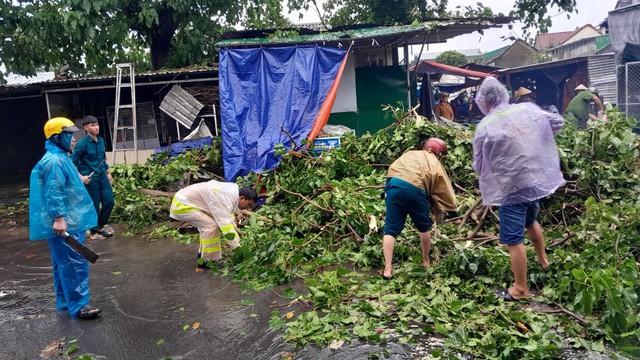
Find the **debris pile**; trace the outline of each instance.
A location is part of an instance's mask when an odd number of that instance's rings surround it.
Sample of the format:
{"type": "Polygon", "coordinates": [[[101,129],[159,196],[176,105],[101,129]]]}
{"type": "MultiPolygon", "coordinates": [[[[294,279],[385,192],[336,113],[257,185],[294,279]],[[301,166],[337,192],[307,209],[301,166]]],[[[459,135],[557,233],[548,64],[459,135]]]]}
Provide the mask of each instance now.
{"type": "MultiPolygon", "coordinates": [[[[291,283],[298,284],[285,289],[286,306],[274,305],[270,326],[285,330],[285,338],[302,346],[310,342],[326,345],[356,337],[373,342],[396,341],[414,342],[434,334],[444,339],[445,349],[483,357],[534,358],[558,357],[562,349],[573,347],[638,355],[640,339],[639,269],[640,231],[640,138],[631,131],[631,125],[619,114],[611,112],[607,123],[590,123],[585,132],[566,128],[557,139],[567,185],[542,202],[540,220],[545,233],[551,266],[544,271],[529,253],[529,280],[534,300],[529,304],[507,304],[496,298],[496,292],[509,286],[512,281],[508,253],[497,242],[498,224],[496,209],[482,206],[472,167],[472,131],[463,128],[438,126],[402,109],[390,109],[397,121],[390,128],[357,138],[345,134],[340,147],[320,154],[281,148],[282,164],[268,174],[248,176],[240,181],[261,188],[268,196],[265,205],[247,219],[243,229],[242,247],[235,251],[223,273],[245,281],[256,290],[291,283]],[[410,225],[399,235],[394,255],[397,266],[392,281],[383,281],[374,272],[383,264],[381,243],[385,209],[381,194],[388,165],[407,150],[419,148],[421,141],[434,136],[444,139],[450,150],[443,162],[456,189],[459,203],[458,215],[436,226],[432,249],[433,265],[425,270],[421,265],[418,233],[410,225]]],[[[174,191],[170,186],[185,177],[211,176],[222,167],[219,146],[185,154],[163,167],[161,158],[143,165],[117,166],[113,172],[125,181],[116,180],[116,214],[120,220],[138,228],[167,218],[169,198],[140,194],[139,189],[174,191]]]]}

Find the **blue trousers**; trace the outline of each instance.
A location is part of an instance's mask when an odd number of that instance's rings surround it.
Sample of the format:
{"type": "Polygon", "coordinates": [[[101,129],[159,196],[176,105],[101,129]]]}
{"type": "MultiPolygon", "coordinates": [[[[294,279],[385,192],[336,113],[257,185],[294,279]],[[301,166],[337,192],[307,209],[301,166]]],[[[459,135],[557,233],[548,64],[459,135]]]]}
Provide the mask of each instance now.
{"type": "MultiPolygon", "coordinates": [[[[76,318],[79,310],[89,303],[89,268],[88,261],[69,246],[62,237],[56,236],[48,239],[49,246],[52,260],[53,268],[54,287],[56,296],[57,311],[68,311],[72,318],[76,318]]],[[[80,243],[84,243],[85,237],[83,232],[72,232],[70,235],[74,236],[80,243]]]]}

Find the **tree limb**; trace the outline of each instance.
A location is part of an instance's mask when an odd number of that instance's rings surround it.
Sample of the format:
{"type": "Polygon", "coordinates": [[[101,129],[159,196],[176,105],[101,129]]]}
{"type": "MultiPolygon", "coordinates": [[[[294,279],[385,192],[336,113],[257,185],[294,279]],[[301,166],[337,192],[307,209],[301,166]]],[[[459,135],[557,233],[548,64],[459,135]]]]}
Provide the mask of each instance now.
{"type": "Polygon", "coordinates": [[[477,201],[467,210],[463,216],[461,221],[459,225],[458,224],[458,229],[461,230],[463,226],[464,226],[472,212],[474,211],[476,207],[480,205],[482,203],[482,199],[480,196],[477,201]]]}
{"type": "Polygon", "coordinates": [[[303,195],[286,189],[282,187],[275,177],[274,176],[274,180],[277,187],[283,191],[292,195],[298,196],[310,204],[324,211],[333,213],[333,210],[325,208],[315,203],[303,195]]]}
{"type": "Polygon", "coordinates": [[[281,131],[287,135],[291,141],[294,146],[294,149],[298,149],[299,147],[295,141],[292,136],[288,131],[284,129],[282,125],[278,126],[280,127],[281,131]]]}

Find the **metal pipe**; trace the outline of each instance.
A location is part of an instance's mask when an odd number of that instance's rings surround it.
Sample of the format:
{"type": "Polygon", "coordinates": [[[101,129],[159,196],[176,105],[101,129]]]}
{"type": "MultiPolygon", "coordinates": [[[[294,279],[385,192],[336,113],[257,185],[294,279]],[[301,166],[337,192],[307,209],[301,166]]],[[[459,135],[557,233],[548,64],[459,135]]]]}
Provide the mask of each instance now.
{"type": "Polygon", "coordinates": [[[628,121],[629,116],[628,101],[629,101],[628,88],[629,81],[628,80],[628,73],[629,73],[628,69],[629,63],[626,63],[625,66],[625,110],[626,120],[628,121]]]}
{"type": "Polygon", "coordinates": [[[4,101],[21,99],[32,98],[42,97],[44,95],[40,94],[38,95],[30,95],[20,96],[5,98],[0,98],[0,101],[4,101]]]}
{"type": "Polygon", "coordinates": [[[46,104],[48,116],[48,119],[51,119],[51,114],[49,98],[48,94],[45,94],[46,104]]]}
{"type": "Polygon", "coordinates": [[[411,75],[409,69],[409,61],[408,40],[404,45],[404,56],[406,69],[407,91],[407,109],[411,109],[412,108],[411,99],[411,75]]]}

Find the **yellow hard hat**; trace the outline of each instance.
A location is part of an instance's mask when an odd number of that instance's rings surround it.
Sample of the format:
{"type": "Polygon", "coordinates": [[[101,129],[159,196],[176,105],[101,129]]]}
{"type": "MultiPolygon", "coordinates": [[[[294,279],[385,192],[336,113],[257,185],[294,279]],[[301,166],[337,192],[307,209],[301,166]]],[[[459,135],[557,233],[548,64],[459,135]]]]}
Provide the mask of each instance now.
{"type": "Polygon", "coordinates": [[[45,123],[44,130],[45,135],[48,140],[52,135],[59,134],[64,131],[65,132],[74,132],[78,130],[72,121],[67,118],[61,117],[57,117],[49,120],[45,123]]]}

